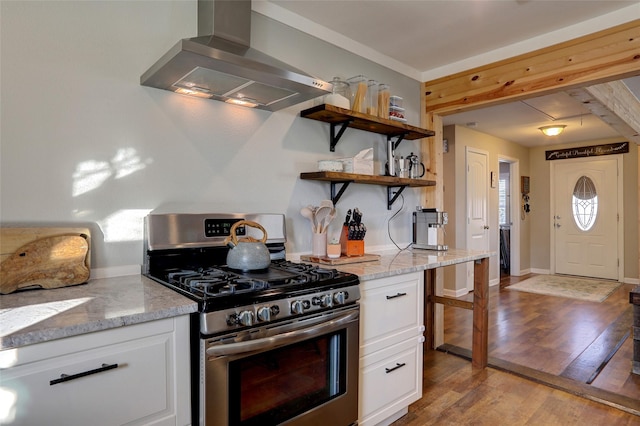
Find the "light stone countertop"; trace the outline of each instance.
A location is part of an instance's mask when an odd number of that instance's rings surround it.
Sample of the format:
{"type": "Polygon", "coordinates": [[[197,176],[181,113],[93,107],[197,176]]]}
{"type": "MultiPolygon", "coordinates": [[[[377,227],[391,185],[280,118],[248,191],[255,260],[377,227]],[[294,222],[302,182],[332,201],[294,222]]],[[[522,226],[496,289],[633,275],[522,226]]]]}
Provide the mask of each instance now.
{"type": "MultiPolygon", "coordinates": [[[[140,323],[197,312],[197,303],[141,275],[130,275],[121,277],[90,280],[87,284],[47,290],[41,289],[20,291],[7,295],[0,295],[0,350],[140,323]]],[[[381,255],[380,259],[375,261],[331,266],[336,269],[358,275],[362,281],[404,274],[487,258],[496,253],[485,251],[472,251],[452,249],[442,252],[414,249],[401,251],[393,250],[370,253],[381,255]]]]}
{"type": "Polygon", "coordinates": [[[393,250],[366,253],[380,255],[380,260],[357,263],[335,265],[331,265],[331,267],[344,272],[352,273],[358,275],[361,280],[368,280],[404,274],[473,261],[493,256],[497,253],[489,251],[475,251],[455,249],[450,249],[446,251],[436,251],[417,249],[408,249],[403,251],[393,250]]]}
{"type": "Polygon", "coordinates": [[[128,276],[90,280],[85,284],[54,289],[37,289],[20,291],[0,296],[0,350],[24,346],[41,342],[166,318],[189,314],[197,311],[197,303],[141,275],[128,275],[128,276]]]}

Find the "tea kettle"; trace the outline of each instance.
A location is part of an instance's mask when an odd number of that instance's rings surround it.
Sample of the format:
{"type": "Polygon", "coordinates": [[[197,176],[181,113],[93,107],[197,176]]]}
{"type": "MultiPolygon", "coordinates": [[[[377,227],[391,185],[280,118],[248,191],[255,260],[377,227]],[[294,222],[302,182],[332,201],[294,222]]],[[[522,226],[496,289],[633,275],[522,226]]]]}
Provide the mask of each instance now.
{"type": "Polygon", "coordinates": [[[424,164],[419,161],[419,157],[412,152],[406,157],[409,161],[409,178],[418,178],[423,177],[426,171],[424,164]],[[419,170],[421,167],[421,173],[419,170]]]}
{"type": "Polygon", "coordinates": [[[230,230],[230,234],[224,241],[226,245],[230,247],[227,257],[227,266],[230,268],[244,271],[264,269],[268,268],[271,262],[269,251],[265,243],[267,239],[267,234],[265,229],[257,222],[241,220],[235,223],[230,230]],[[263,239],[259,240],[252,237],[244,237],[239,240],[235,232],[239,226],[247,226],[256,228],[262,231],[263,235],[263,239]]]}

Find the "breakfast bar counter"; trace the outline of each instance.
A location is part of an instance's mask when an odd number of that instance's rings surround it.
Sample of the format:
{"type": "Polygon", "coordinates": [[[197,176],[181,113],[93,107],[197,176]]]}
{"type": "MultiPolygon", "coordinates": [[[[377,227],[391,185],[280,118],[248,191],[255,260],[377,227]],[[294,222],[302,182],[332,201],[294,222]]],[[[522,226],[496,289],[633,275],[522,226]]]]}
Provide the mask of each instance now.
{"type": "Polygon", "coordinates": [[[486,368],[488,361],[488,311],[489,289],[489,258],[496,253],[489,251],[477,251],[454,249],[450,249],[446,251],[436,251],[417,249],[399,250],[389,250],[369,253],[380,255],[378,260],[366,262],[332,265],[333,268],[358,275],[361,280],[368,280],[422,271],[425,273],[425,298],[424,302],[425,320],[425,336],[427,344],[432,349],[435,345],[435,327],[436,319],[435,304],[445,304],[473,310],[472,363],[473,367],[486,368]],[[466,302],[436,295],[436,272],[438,268],[467,262],[474,262],[474,283],[473,302],[466,302]]]}

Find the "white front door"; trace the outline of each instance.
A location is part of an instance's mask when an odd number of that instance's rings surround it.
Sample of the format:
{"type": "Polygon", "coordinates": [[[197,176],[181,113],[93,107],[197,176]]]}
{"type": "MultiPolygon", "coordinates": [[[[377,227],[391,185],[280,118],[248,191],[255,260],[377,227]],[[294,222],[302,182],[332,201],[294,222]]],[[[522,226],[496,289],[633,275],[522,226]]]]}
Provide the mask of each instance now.
{"type": "MultiPolygon", "coordinates": [[[[489,250],[489,230],[488,207],[488,188],[489,184],[488,169],[488,152],[472,148],[467,148],[466,156],[467,168],[466,184],[467,192],[467,248],[470,250],[489,250]]],[[[473,275],[468,270],[467,275],[467,288],[470,292],[473,288],[473,275]]],[[[469,266],[472,272],[473,265],[469,261],[469,266]]]]}
{"type": "Polygon", "coordinates": [[[619,279],[619,223],[618,160],[617,156],[608,156],[600,159],[555,160],[552,165],[554,178],[552,182],[553,210],[552,226],[555,255],[555,273],[607,279],[619,279]]]}

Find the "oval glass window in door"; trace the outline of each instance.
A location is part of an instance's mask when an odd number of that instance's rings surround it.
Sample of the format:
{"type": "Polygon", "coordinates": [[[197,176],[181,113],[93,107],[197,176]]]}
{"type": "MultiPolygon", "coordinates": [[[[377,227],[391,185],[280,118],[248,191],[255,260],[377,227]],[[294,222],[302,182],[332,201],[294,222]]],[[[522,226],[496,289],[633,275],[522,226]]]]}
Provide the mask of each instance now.
{"type": "Polygon", "coordinates": [[[595,186],[592,180],[586,176],[581,176],[577,181],[575,185],[572,197],[573,215],[575,222],[579,229],[587,232],[594,225],[598,211],[598,198],[595,186]]]}

